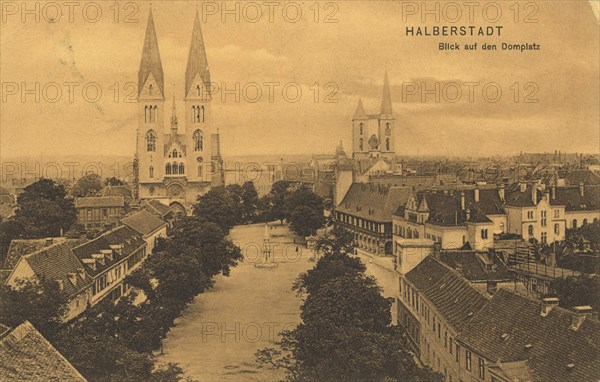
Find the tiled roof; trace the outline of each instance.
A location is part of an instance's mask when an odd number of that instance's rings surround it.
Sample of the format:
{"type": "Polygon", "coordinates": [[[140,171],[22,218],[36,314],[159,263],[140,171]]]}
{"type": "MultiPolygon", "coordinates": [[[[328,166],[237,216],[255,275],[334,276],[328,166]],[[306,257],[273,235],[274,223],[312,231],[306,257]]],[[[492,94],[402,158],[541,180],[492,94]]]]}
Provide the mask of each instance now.
{"type": "Polygon", "coordinates": [[[586,184],[600,184],[600,176],[592,171],[587,169],[585,170],[558,170],[558,178],[565,179],[568,184],[574,186],[578,186],[582,182],[586,184]]]}
{"type": "Polygon", "coordinates": [[[406,277],[411,284],[430,301],[443,316],[456,330],[460,330],[463,325],[477,312],[486,304],[487,298],[475,289],[462,277],[456,272],[449,267],[439,261],[432,256],[428,256],[414,268],[406,274],[406,277]]]}
{"type": "Polygon", "coordinates": [[[29,382],[42,381],[47,382],[85,382],[86,380],[29,322],[28,322],[26,321],[0,339],[0,381],[29,382]]]}
{"type": "Polygon", "coordinates": [[[405,204],[410,194],[410,187],[390,187],[379,185],[369,184],[353,183],[336,210],[350,215],[368,220],[382,222],[391,222],[393,213],[401,206],[405,204]]]}
{"type": "Polygon", "coordinates": [[[578,326],[572,326],[575,321],[576,314],[560,307],[553,308],[544,318],[541,314],[542,302],[501,288],[483,309],[476,313],[459,334],[458,339],[480,354],[494,362],[526,361],[533,381],[561,382],[566,381],[597,381],[600,375],[600,322],[592,319],[586,319],[578,326]],[[568,364],[574,364],[573,368],[569,371],[568,364]]]}
{"type": "Polygon", "coordinates": [[[100,192],[101,196],[121,196],[126,200],[124,201],[129,201],[133,198],[132,194],[132,190],[128,187],[123,185],[124,186],[107,186],[103,188],[100,192]]]}
{"type": "Polygon", "coordinates": [[[143,235],[147,235],[152,233],[166,225],[166,223],[155,215],[146,210],[141,210],[130,215],[120,220],[122,223],[131,228],[137,232],[143,235]]]}
{"type": "Polygon", "coordinates": [[[13,269],[14,267],[22,256],[35,252],[43,248],[66,240],[62,237],[57,237],[55,238],[31,239],[13,239],[10,244],[3,266],[4,269],[13,269]]]}
{"type": "Polygon", "coordinates": [[[84,197],[76,198],[75,203],[75,208],[114,207],[124,207],[125,201],[122,196],[103,196],[101,197],[84,197]]]}
{"type": "Polygon", "coordinates": [[[79,270],[85,269],[80,261],[73,253],[71,242],[63,241],[24,256],[24,259],[31,268],[36,276],[40,276],[50,280],[61,282],[63,286],[63,292],[68,296],[72,296],[76,294],[81,290],[88,287],[92,284],[92,279],[87,272],[80,273],[79,270]],[[75,286],[69,279],[69,273],[74,273],[76,280],[75,286]]]}
{"type": "Polygon", "coordinates": [[[584,185],[584,196],[581,195],[579,187],[556,187],[556,198],[560,204],[565,205],[565,211],[596,211],[600,210],[600,185],[584,185]]]}
{"type": "Polygon", "coordinates": [[[151,212],[163,217],[172,211],[171,207],[168,206],[156,200],[149,200],[151,201],[144,202],[144,206],[151,212]]]}
{"type": "Polygon", "coordinates": [[[479,253],[472,251],[442,251],[441,260],[449,266],[458,271],[465,278],[472,282],[479,281],[497,281],[512,280],[512,274],[505,263],[500,259],[494,255],[486,253],[479,253]],[[487,270],[486,265],[491,265],[492,269],[487,270]]]}
{"type": "Polygon", "coordinates": [[[101,250],[109,250],[111,245],[118,245],[122,243],[123,247],[121,255],[117,250],[112,252],[113,260],[105,256],[102,262],[96,261],[96,269],[86,266],[86,270],[90,275],[94,276],[102,272],[129,255],[144,245],[145,241],[140,235],[130,228],[126,226],[121,226],[103,234],[95,239],[74,248],[73,251],[79,260],[83,262],[83,259],[88,259],[92,258],[94,254],[102,254],[101,250]]]}
{"type": "Polygon", "coordinates": [[[515,183],[507,188],[505,192],[506,198],[506,204],[510,206],[521,207],[532,207],[538,204],[543,196],[542,192],[538,191],[536,195],[536,201],[534,205],[532,194],[532,185],[527,185],[525,191],[521,192],[519,183],[515,183]]]}

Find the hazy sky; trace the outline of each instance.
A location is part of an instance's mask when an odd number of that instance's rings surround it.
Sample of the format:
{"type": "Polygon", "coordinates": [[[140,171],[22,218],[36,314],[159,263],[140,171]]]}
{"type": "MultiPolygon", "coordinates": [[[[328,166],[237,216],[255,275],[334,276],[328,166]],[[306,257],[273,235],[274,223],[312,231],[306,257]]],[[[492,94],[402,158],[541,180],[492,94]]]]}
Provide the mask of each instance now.
{"type": "MultiPolygon", "coordinates": [[[[518,24],[515,20],[514,2],[499,2],[503,14],[497,23],[489,22],[496,9],[488,7],[487,20],[483,17],[483,1],[470,24],[467,7],[459,21],[452,24],[453,10],[440,3],[447,16],[436,22],[431,15],[423,24],[419,14],[406,17],[408,2],[339,1],[319,4],[318,15],[313,1],[282,10],[284,2],[276,5],[271,23],[268,4],[239,2],[239,23],[231,13],[223,22],[222,3],[152,1],[152,6],[164,71],[169,111],[174,88],[182,121],[184,76],[195,10],[204,11],[203,33],[213,82],[235,91],[238,82],[240,102],[230,93],[224,103],[220,92],[213,101],[213,122],[220,127],[224,155],[252,154],[332,152],[340,139],[350,148],[351,119],[360,96],[368,114],[379,113],[384,71],[387,63],[396,122],[396,152],[400,154],[480,155],[538,151],[598,152],[600,139],[599,24],[589,3],[582,0],[519,3],[518,24]],[[454,26],[502,26],[501,36],[406,36],[406,27],[454,26]],[[539,43],[541,51],[501,51],[502,42],[513,44],[539,43]],[[431,90],[440,85],[440,102],[431,95],[422,103],[420,90],[424,85],[431,90]],[[498,86],[503,92],[498,103],[487,102],[481,94],[485,84],[490,98],[498,86]],[[439,42],[460,43],[461,51],[439,51],[439,42]],[[324,85],[333,82],[339,91],[330,97],[337,103],[323,102],[332,91],[324,85]],[[498,51],[481,51],[482,43],[498,44],[498,51]],[[478,51],[464,51],[464,44],[478,42],[478,51]],[[290,102],[299,86],[303,90],[298,102],[290,102]],[[264,12],[259,21],[254,20],[257,6],[264,12]],[[276,83],[271,101],[267,83],[276,83]],[[253,102],[258,84],[262,94],[258,102],[253,102]],[[300,21],[293,23],[297,9],[303,13],[300,21]],[[456,88],[462,91],[458,102],[449,102],[457,97],[456,88]],[[288,100],[281,94],[287,83],[288,100]],[[524,103],[525,99],[538,99],[539,103],[524,103]],[[469,99],[470,88],[474,88],[473,103],[469,99]],[[523,23],[527,16],[537,22],[523,23]]],[[[118,16],[111,2],[98,2],[103,13],[95,23],[87,21],[97,17],[93,2],[77,2],[71,23],[67,6],[61,6],[62,18],[54,17],[57,10],[40,3],[40,22],[34,22],[35,15],[22,14],[21,2],[3,2],[1,29],[1,154],[3,158],[19,155],[94,154],[126,155],[134,152],[137,118],[135,102],[124,102],[137,78],[150,3],[121,2],[118,16]],[[103,91],[99,102],[89,102],[82,94],[86,84],[88,98],[94,98],[97,86],[103,91]],[[22,90],[33,89],[39,83],[40,103],[22,90]],[[69,82],[76,83],[72,103],[69,97],[69,82]],[[134,11],[130,24],[123,21],[134,11]],[[115,88],[121,89],[115,101],[115,88]]],[[[234,9],[236,2],[227,2],[227,8],[234,9]]]]}

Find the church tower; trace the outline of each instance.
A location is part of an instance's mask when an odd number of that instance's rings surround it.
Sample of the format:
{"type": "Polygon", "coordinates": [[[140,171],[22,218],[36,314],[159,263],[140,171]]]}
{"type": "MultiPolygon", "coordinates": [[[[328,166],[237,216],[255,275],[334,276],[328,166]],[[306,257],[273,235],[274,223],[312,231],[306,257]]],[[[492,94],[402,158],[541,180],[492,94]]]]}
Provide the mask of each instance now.
{"type": "Polygon", "coordinates": [[[395,118],[392,109],[392,104],[387,69],[385,73],[382,99],[380,113],[372,115],[366,113],[360,99],[352,121],[352,134],[353,138],[352,157],[356,162],[360,162],[363,168],[378,159],[382,158],[391,163],[395,155],[394,143],[394,124],[395,118]]]}
{"type": "Polygon", "coordinates": [[[152,12],[150,9],[141,61],[138,73],[138,124],[136,144],[137,174],[137,180],[138,198],[145,198],[152,197],[160,185],[164,176],[164,155],[163,151],[164,143],[164,108],[165,104],[164,91],[164,76],[152,12]]]}
{"type": "Polygon", "coordinates": [[[213,127],[211,115],[211,95],[210,74],[199,15],[196,11],[185,77],[185,116],[187,156],[188,160],[188,181],[193,182],[207,182],[213,186],[222,185],[222,163],[219,144],[219,132],[213,127]]]}

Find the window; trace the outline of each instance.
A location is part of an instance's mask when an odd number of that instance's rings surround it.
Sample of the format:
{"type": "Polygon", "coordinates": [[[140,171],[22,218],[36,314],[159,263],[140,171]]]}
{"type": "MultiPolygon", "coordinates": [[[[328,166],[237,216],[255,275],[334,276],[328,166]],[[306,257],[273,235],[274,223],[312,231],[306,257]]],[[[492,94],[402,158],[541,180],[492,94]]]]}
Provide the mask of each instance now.
{"type": "Polygon", "coordinates": [[[455,356],[456,362],[459,362],[460,360],[460,347],[458,343],[456,343],[455,348],[456,352],[455,350],[455,356]]]}
{"type": "Polygon", "coordinates": [[[386,150],[389,151],[390,151],[390,139],[388,138],[386,138],[386,150]]]}
{"type": "Polygon", "coordinates": [[[184,174],[185,170],[184,172],[185,168],[183,163],[180,163],[179,166],[179,174],[184,174]]]}
{"type": "Polygon", "coordinates": [[[178,163],[176,162],[175,161],[172,165],[172,174],[177,175],[178,173],[178,163]]]}
{"type": "Polygon", "coordinates": [[[166,164],[165,173],[168,175],[172,174],[171,173],[171,164],[169,163],[166,164]]]}
{"type": "Polygon", "coordinates": [[[448,346],[448,334],[446,329],[444,332],[444,347],[447,348],[448,346]]]}
{"type": "Polygon", "coordinates": [[[201,94],[200,86],[198,84],[196,87],[196,95],[198,96],[202,95],[201,94]]]}
{"type": "Polygon", "coordinates": [[[542,212],[541,210],[541,223],[542,227],[548,226],[547,225],[547,211],[543,210],[542,212]]]}
{"type": "Polygon", "coordinates": [[[499,225],[499,229],[501,233],[504,233],[505,227],[504,223],[502,222],[500,222],[499,225]]]}
{"type": "Polygon", "coordinates": [[[197,175],[198,177],[202,177],[203,176],[203,172],[202,165],[198,165],[197,171],[197,175]]]}
{"type": "MultiPolygon", "coordinates": [[[[364,134],[363,128],[364,130],[364,125],[365,124],[361,123],[359,125],[359,134],[362,135],[364,134]]],[[[362,139],[361,140],[362,142],[362,139]]]]}
{"type": "Polygon", "coordinates": [[[178,157],[178,153],[176,149],[173,149],[172,154],[172,158],[176,158],[178,157]]]}
{"type": "Polygon", "coordinates": [[[193,135],[194,145],[194,150],[197,151],[202,151],[203,149],[203,138],[202,133],[200,130],[196,130],[193,135]]]}
{"type": "Polygon", "coordinates": [[[203,123],[205,119],[204,116],[205,111],[204,106],[196,105],[192,107],[192,122],[197,123],[203,123]]]}
{"type": "Polygon", "coordinates": [[[149,171],[149,177],[152,178],[154,177],[154,170],[153,166],[150,166],[149,171]]]}
{"type": "Polygon", "coordinates": [[[541,235],[541,241],[543,244],[547,244],[547,232],[542,232],[541,235]]]}
{"type": "Polygon", "coordinates": [[[577,228],[577,219],[573,219],[572,222],[572,228],[577,228]]]}
{"type": "Polygon", "coordinates": [[[361,150],[362,151],[364,147],[364,142],[363,138],[360,138],[359,141],[359,150],[361,150]]]}
{"type": "Polygon", "coordinates": [[[468,371],[471,371],[472,366],[471,363],[471,351],[465,349],[465,366],[468,371]]]}
{"type": "Polygon", "coordinates": [[[437,327],[438,335],[438,339],[442,340],[441,339],[441,324],[439,320],[438,319],[437,327]]]}
{"type": "Polygon", "coordinates": [[[559,218],[560,216],[560,211],[559,209],[555,209],[554,212],[554,218],[559,218]]]}
{"type": "Polygon", "coordinates": [[[148,152],[152,152],[156,151],[156,135],[154,131],[153,130],[149,130],[146,135],[147,150],[148,152]]]}
{"type": "Polygon", "coordinates": [[[480,358],[479,358],[478,362],[479,378],[484,379],[485,379],[485,366],[484,359],[480,358]]]}
{"type": "Polygon", "coordinates": [[[451,354],[453,354],[453,339],[451,336],[449,339],[449,347],[448,347],[450,355],[451,354]]]}
{"type": "Polygon", "coordinates": [[[528,228],[528,233],[530,237],[534,235],[534,229],[533,225],[529,225],[528,228]]]}
{"type": "Polygon", "coordinates": [[[587,219],[583,219],[582,225],[585,226],[588,224],[588,220],[587,219]]]}
{"type": "Polygon", "coordinates": [[[531,220],[534,218],[534,211],[527,211],[527,217],[530,221],[531,220]]]}
{"type": "Polygon", "coordinates": [[[554,233],[557,235],[561,234],[560,233],[560,226],[558,223],[554,225],[554,233]]]}
{"type": "Polygon", "coordinates": [[[488,229],[482,229],[481,232],[481,238],[483,239],[487,239],[488,237],[488,229]]]}

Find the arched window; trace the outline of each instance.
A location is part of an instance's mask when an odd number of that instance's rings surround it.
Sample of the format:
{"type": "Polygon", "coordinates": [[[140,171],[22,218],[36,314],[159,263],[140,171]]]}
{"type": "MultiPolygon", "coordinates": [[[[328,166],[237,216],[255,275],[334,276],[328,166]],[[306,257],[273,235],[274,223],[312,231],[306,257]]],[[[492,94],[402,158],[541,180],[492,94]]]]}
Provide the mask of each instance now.
{"type": "Polygon", "coordinates": [[[415,229],[413,232],[413,237],[416,238],[414,239],[419,238],[419,234],[418,230],[415,229]]]}
{"type": "Polygon", "coordinates": [[[386,150],[389,151],[390,151],[390,139],[388,138],[386,138],[386,150]]]}
{"type": "Polygon", "coordinates": [[[573,219],[572,222],[572,228],[575,228],[573,229],[577,228],[577,219],[573,219]]]}
{"type": "Polygon", "coordinates": [[[184,174],[185,170],[185,168],[184,163],[180,163],[179,166],[179,174],[184,174]]]}
{"type": "Polygon", "coordinates": [[[200,130],[196,130],[193,135],[194,145],[194,150],[197,151],[202,151],[203,149],[203,138],[202,133],[200,130]]]}
{"type": "Polygon", "coordinates": [[[148,116],[148,106],[146,106],[148,105],[144,106],[145,122],[146,123],[150,122],[149,121],[148,116]]]}
{"type": "Polygon", "coordinates": [[[582,225],[585,226],[588,224],[588,220],[587,219],[583,219],[582,225]]]}
{"type": "Polygon", "coordinates": [[[166,175],[170,175],[171,173],[171,165],[172,164],[168,163],[167,162],[165,171],[166,175]]]}
{"type": "Polygon", "coordinates": [[[529,225],[528,228],[528,234],[530,237],[534,235],[534,229],[533,225],[529,225]]]}
{"type": "Polygon", "coordinates": [[[153,93],[153,87],[151,83],[149,86],[149,94],[152,95],[153,93]]]}
{"type": "Polygon", "coordinates": [[[197,96],[198,96],[202,95],[199,93],[201,92],[199,84],[198,86],[197,84],[196,89],[197,96]]]}
{"type": "Polygon", "coordinates": [[[172,173],[173,175],[177,175],[178,173],[178,168],[179,170],[178,164],[177,162],[173,162],[172,167],[172,173]]]}
{"type": "Polygon", "coordinates": [[[153,166],[150,166],[149,169],[149,177],[152,178],[154,177],[154,170],[153,166]]]}
{"type": "Polygon", "coordinates": [[[172,157],[175,158],[177,158],[178,157],[178,153],[176,149],[173,149],[172,153],[172,157]]]}
{"type": "Polygon", "coordinates": [[[359,141],[359,150],[361,150],[362,151],[364,146],[364,142],[363,138],[360,138],[359,141]]]}
{"type": "Polygon", "coordinates": [[[200,110],[201,110],[200,106],[196,106],[196,118],[195,122],[201,122],[200,115],[200,110]]]}
{"type": "Polygon", "coordinates": [[[154,131],[153,130],[149,130],[146,135],[147,149],[148,152],[154,152],[156,149],[156,135],[154,131]]]}
{"type": "Polygon", "coordinates": [[[503,222],[500,222],[499,227],[501,233],[504,233],[505,227],[503,222]]]}
{"type": "Polygon", "coordinates": [[[203,175],[203,170],[202,165],[198,165],[197,170],[197,176],[201,178],[203,175]]]}
{"type": "Polygon", "coordinates": [[[364,129],[364,125],[365,124],[361,123],[359,125],[359,134],[362,135],[364,134],[363,127],[364,129]]]}
{"type": "Polygon", "coordinates": [[[560,226],[558,223],[554,225],[554,232],[556,235],[560,234],[560,226]]]}

